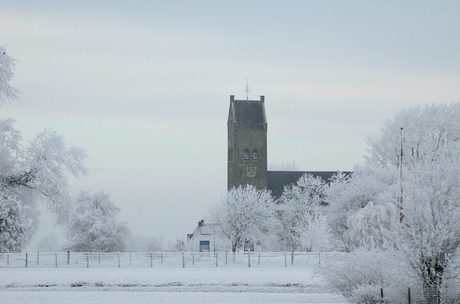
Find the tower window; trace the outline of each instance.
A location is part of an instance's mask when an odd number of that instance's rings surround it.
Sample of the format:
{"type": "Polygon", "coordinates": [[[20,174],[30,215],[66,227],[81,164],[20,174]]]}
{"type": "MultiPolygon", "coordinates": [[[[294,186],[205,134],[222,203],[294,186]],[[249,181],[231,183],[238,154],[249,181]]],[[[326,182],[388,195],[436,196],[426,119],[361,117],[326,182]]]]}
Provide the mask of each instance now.
{"type": "Polygon", "coordinates": [[[258,154],[256,149],[254,149],[253,152],[253,160],[257,161],[258,159],[258,154]]]}
{"type": "Polygon", "coordinates": [[[245,149],[244,154],[244,159],[245,161],[249,160],[249,150],[247,149],[245,149]]]}

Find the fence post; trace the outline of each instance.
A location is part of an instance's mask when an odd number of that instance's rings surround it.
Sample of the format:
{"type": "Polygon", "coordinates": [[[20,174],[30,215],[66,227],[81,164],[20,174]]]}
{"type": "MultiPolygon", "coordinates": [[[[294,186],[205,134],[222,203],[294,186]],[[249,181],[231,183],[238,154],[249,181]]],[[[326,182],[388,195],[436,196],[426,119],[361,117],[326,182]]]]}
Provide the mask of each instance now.
{"type": "MultiPolygon", "coordinates": [[[[89,268],[89,252],[86,252],[87,264],[87,268],[89,268]]],[[[100,259],[100,251],[99,253],[99,261],[100,259]]]]}
{"type": "Polygon", "coordinates": [[[192,254],[192,265],[194,265],[194,254],[192,254]]]}
{"type": "Polygon", "coordinates": [[[182,252],[182,260],[183,268],[185,268],[185,256],[183,250],[182,252]]]}
{"type": "Polygon", "coordinates": [[[410,286],[408,289],[408,303],[410,304],[411,302],[411,297],[410,286]]]}
{"type": "Polygon", "coordinates": [[[226,251],[225,254],[225,265],[227,265],[228,253],[228,251],[226,251]]]}
{"type": "Polygon", "coordinates": [[[248,267],[251,267],[250,258],[250,251],[248,251],[248,267]]]}
{"type": "Polygon", "coordinates": [[[285,251],[284,253],[285,267],[287,267],[287,255],[285,251]]]}
{"type": "Polygon", "coordinates": [[[260,250],[258,253],[258,265],[260,265],[260,250]]]}
{"type": "Polygon", "coordinates": [[[132,263],[132,253],[130,250],[130,255],[129,264],[131,267],[132,263]]]}
{"type": "Polygon", "coordinates": [[[55,266],[57,269],[58,265],[57,252],[56,254],[55,252],[55,266]]]}
{"type": "Polygon", "coordinates": [[[9,253],[7,253],[7,266],[9,266],[9,253]]]}
{"type": "Polygon", "coordinates": [[[67,265],[71,264],[70,263],[70,251],[67,251],[67,265]]]}
{"type": "Polygon", "coordinates": [[[380,291],[381,298],[383,299],[384,295],[383,292],[383,288],[381,288],[380,291]]]}
{"type": "Polygon", "coordinates": [[[101,252],[99,252],[98,257],[98,262],[100,266],[101,263],[101,252]]]}
{"type": "Polygon", "coordinates": [[[118,262],[118,268],[122,267],[121,266],[120,257],[120,252],[117,252],[118,262]]]}
{"type": "Polygon", "coordinates": [[[215,252],[216,263],[216,267],[218,267],[218,252],[215,252]]]}
{"type": "Polygon", "coordinates": [[[321,253],[320,252],[318,253],[319,259],[319,265],[321,265],[321,253]]]}
{"type": "Polygon", "coordinates": [[[294,251],[292,251],[291,254],[291,265],[294,265],[294,251]]]}
{"type": "Polygon", "coordinates": [[[39,264],[39,251],[37,251],[37,267],[39,264]]]}
{"type": "Polygon", "coordinates": [[[163,252],[160,252],[161,266],[163,263],[163,252]]]}
{"type": "Polygon", "coordinates": [[[150,255],[150,263],[151,261],[150,266],[152,269],[153,265],[153,253],[151,250],[150,255]]]}
{"type": "Polygon", "coordinates": [[[25,256],[25,266],[27,269],[28,265],[28,253],[26,253],[25,256]]]}

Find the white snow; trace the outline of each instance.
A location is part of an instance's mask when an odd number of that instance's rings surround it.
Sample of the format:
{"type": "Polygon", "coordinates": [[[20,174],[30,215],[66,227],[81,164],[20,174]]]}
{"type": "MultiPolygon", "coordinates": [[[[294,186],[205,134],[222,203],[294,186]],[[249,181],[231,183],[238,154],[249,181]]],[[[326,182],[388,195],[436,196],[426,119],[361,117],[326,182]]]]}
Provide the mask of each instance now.
{"type": "Polygon", "coordinates": [[[326,282],[310,268],[301,267],[257,268],[241,267],[194,268],[165,267],[161,268],[9,268],[0,269],[0,298],[2,303],[128,303],[132,304],[145,303],[297,303],[345,303],[345,299],[328,287],[326,282]]]}

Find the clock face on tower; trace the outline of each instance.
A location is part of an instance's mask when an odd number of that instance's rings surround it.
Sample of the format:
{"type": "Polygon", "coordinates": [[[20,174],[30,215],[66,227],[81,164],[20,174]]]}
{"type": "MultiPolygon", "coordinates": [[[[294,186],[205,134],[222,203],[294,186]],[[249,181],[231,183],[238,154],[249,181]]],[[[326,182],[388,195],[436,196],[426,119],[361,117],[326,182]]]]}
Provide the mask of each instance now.
{"type": "Polygon", "coordinates": [[[256,175],[257,170],[256,165],[251,163],[252,164],[248,164],[246,168],[247,170],[247,176],[250,177],[255,177],[256,175]]]}

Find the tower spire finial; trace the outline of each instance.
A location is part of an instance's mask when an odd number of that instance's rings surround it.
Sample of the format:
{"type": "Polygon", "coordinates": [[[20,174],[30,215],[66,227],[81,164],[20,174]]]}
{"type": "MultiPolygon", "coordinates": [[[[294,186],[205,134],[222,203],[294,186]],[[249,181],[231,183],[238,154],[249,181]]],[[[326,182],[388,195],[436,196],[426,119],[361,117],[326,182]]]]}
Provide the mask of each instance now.
{"type": "Polygon", "coordinates": [[[246,88],[245,86],[246,99],[248,102],[248,96],[249,92],[250,92],[248,83],[248,79],[246,79],[246,88]]]}

